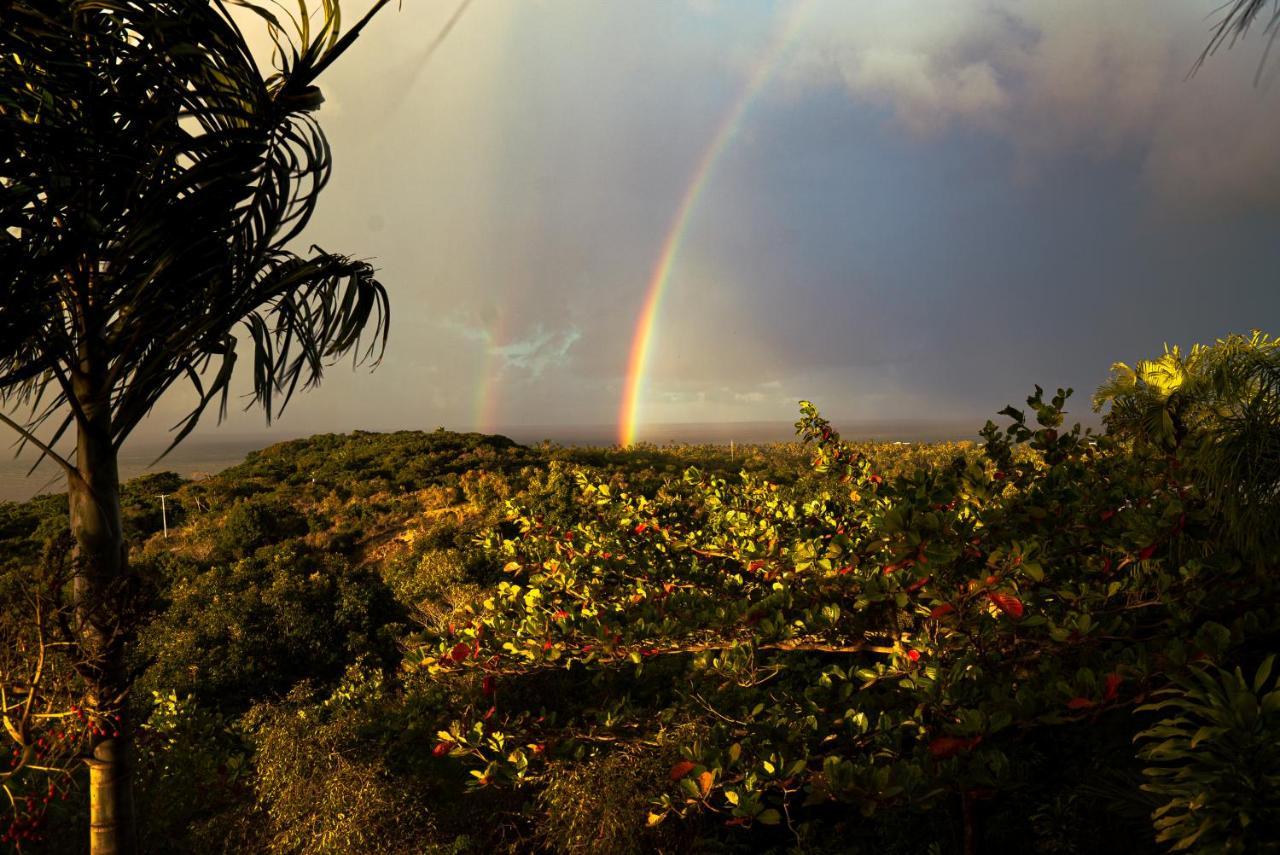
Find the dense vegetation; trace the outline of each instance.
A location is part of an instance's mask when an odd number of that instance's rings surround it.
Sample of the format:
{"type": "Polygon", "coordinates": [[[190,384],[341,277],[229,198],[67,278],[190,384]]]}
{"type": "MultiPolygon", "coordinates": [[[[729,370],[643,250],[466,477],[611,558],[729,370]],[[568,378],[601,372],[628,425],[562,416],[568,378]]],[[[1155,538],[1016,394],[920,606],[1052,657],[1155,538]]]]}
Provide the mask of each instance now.
{"type": "MultiPolygon", "coordinates": [[[[138,800],[142,839],[151,852],[801,851],[806,852],[1120,851],[1264,851],[1280,839],[1280,695],[1271,666],[1279,616],[1272,533],[1252,530],[1276,505],[1264,476],[1276,433],[1275,342],[1257,336],[1117,370],[1098,398],[1114,404],[1103,436],[1065,426],[1068,393],[1035,394],[972,444],[849,444],[807,403],[797,426],[804,442],[738,449],[683,447],[618,450],[519,446],[501,437],[444,432],[320,436],[270,447],[208,481],[154,475],[125,485],[121,500],[139,579],[139,633],[129,642],[133,713],[140,722],[138,800]],[[1220,450],[1247,434],[1255,453],[1245,494],[1222,492],[1220,450]],[[162,536],[158,492],[171,493],[169,537],[162,536]]],[[[0,834],[37,851],[78,851],[84,771],[73,762],[79,740],[112,722],[76,705],[78,678],[50,647],[39,703],[12,755],[14,808],[0,834]]],[[[0,505],[5,673],[28,667],[44,631],[32,612],[64,578],[66,498],[0,505]]]]}
{"type": "MultiPolygon", "coordinates": [[[[318,851],[738,849],[874,851],[1113,848],[1158,844],[1252,851],[1276,840],[1274,636],[1280,385],[1276,342],[1256,335],[1118,370],[1096,399],[1111,408],[1106,438],[1061,429],[1066,392],[1046,404],[1039,389],[1003,432],[989,424],[983,447],[849,446],[806,404],[798,426],[814,458],[791,446],[752,450],[742,463],[715,450],[586,452],[518,448],[503,439],[452,434],[332,437],[272,449],[208,484],[159,475],[120,489],[117,451],[173,384],[191,383],[196,401],[173,440],[180,443],[215,400],[225,409],[239,336],[251,341],[253,400],[270,416],[343,356],[377,361],[389,329],[388,298],[369,263],[319,249],[294,253],[333,165],[314,112],[324,99],[315,83],[388,0],[344,30],[337,0],[291,7],[249,1],[13,0],[0,30],[0,421],[65,473],[69,495],[0,508],[0,723],[11,752],[0,778],[9,805],[0,844],[75,851],[73,828],[87,826],[94,855],[136,852],[138,827],[150,851],[318,851]],[[229,5],[261,19],[276,50],[260,65],[229,5]],[[182,524],[156,538],[155,492],[174,493],[182,524]]],[[[1267,3],[1230,1],[1204,54],[1244,36],[1267,3]]]]}

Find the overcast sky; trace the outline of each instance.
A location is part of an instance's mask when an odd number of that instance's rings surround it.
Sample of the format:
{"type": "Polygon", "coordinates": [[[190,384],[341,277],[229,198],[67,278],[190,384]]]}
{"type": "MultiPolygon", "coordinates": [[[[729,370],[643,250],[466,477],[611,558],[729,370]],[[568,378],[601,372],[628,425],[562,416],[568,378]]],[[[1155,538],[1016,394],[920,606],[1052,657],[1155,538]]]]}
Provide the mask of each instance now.
{"type": "MultiPolygon", "coordinates": [[[[868,2],[474,0],[428,63],[424,53],[458,3],[408,0],[385,10],[321,83],[327,100],[319,116],[334,149],[335,172],[307,238],[325,248],[373,259],[392,298],[393,326],[385,361],[373,374],[337,366],[319,389],[296,398],[277,426],[282,435],[335,430],[611,423],[617,418],[631,340],[653,266],[696,165],[784,25],[802,16],[713,170],[690,219],[657,323],[642,415],[649,423],[794,419],[796,399],[809,398],[838,419],[983,419],[1040,385],[1076,387],[1080,411],[1112,362],[1155,355],[1165,342],[1187,344],[1257,327],[1280,333],[1280,144],[1280,62],[1273,61],[1254,85],[1265,41],[1259,33],[1187,76],[1209,33],[1218,0],[1143,2],[868,2]]],[[[141,430],[153,438],[168,428],[181,404],[171,399],[141,430]]],[[[243,434],[263,428],[257,413],[233,416],[223,430],[243,434]]]]}

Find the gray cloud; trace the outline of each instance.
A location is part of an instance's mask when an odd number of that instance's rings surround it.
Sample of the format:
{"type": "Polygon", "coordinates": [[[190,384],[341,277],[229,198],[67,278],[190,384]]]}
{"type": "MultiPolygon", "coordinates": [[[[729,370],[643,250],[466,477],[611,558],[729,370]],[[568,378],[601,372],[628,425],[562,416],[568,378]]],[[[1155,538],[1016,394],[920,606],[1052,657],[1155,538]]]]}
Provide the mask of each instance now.
{"type": "Polygon", "coordinates": [[[936,136],[958,124],[1005,138],[1015,151],[1018,175],[1033,181],[1051,159],[1081,154],[1094,158],[1134,156],[1156,202],[1186,212],[1280,207],[1280,160],[1274,156],[1274,141],[1280,133],[1275,87],[1251,85],[1263,44],[1252,38],[1214,57],[1193,79],[1186,78],[1208,38],[1212,7],[1200,2],[1060,2],[1041,0],[938,4],[925,15],[904,13],[900,3],[827,4],[816,14],[804,55],[792,73],[837,77],[857,100],[888,108],[898,124],[914,135],[936,136]]]}

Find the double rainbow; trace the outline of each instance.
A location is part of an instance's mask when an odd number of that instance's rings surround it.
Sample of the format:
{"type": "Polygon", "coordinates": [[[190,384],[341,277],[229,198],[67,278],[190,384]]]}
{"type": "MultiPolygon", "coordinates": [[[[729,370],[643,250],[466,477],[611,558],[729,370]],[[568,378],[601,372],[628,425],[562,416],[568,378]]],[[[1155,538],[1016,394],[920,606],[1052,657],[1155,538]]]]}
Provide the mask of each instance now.
{"type": "Polygon", "coordinates": [[[645,389],[649,358],[662,299],[669,285],[675,260],[682,246],[694,210],[718,161],[736,135],[753,100],[766,85],[797,34],[813,0],[807,0],[794,9],[786,22],[777,30],[769,46],[719,126],[699,160],[668,229],[660,253],[649,278],[644,301],[633,335],[619,416],[619,442],[623,447],[635,444],[640,421],[641,400],[645,389]]]}

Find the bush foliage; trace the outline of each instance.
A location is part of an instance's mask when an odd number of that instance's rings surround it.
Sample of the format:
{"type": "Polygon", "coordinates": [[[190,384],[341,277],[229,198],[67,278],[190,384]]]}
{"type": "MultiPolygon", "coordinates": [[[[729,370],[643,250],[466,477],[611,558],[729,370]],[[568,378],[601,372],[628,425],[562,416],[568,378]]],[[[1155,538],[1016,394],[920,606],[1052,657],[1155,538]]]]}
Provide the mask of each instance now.
{"type": "MultiPolygon", "coordinates": [[[[276,445],[206,482],[152,475],[124,491],[147,615],[133,648],[143,827],[150,851],[669,852],[1265,851],[1277,838],[1279,702],[1272,666],[1278,628],[1274,540],[1244,535],[1242,525],[1275,513],[1274,472],[1252,471],[1246,496],[1229,495],[1219,468],[1223,448],[1263,447],[1275,426],[1263,419],[1262,445],[1242,434],[1273,401],[1258,359],[1239,355],[1243,346],[1274,354],[1270,339],[1255,336],[1117,371],[1098,399],[1111,407],[1102,435],[1067,424],[1070,391],[1036,392],[966,444],[849,443],[807,402],[796,425],[801,442],[752,447],[525,448],[501,438],[450,432],[332,435],[276,445]],[[170,537],[160,536],[155,494],[170,493],[170,537]],[[1248,394],[1247,408],[1224,406],[1225,394],[1248,394]],[[1237,364],[1254,379],[1223,378],[1237,364]]],[[[1,504],[3,627],[18,660],[30,635],[22,598],[56,550],[65,499],[46,496],[23,505],[1,504]]],[[[14,818],[41,816],[50,850],[74,849],[60,834],[77,806],[78,769],[49,807],[25,808],[46,781],[33,764],[8,783],[19,799],[14,818]]]]}

